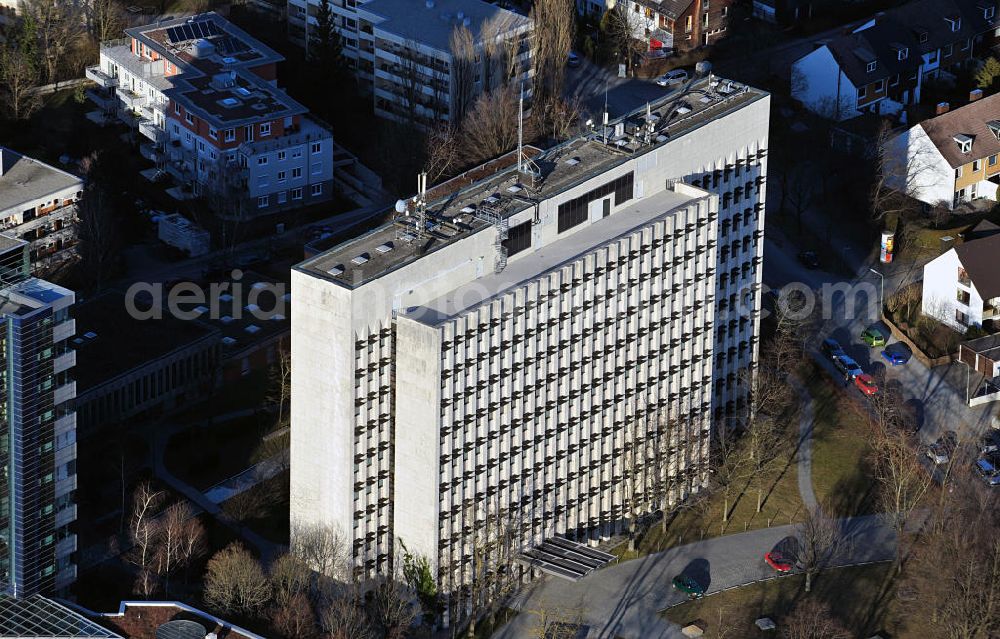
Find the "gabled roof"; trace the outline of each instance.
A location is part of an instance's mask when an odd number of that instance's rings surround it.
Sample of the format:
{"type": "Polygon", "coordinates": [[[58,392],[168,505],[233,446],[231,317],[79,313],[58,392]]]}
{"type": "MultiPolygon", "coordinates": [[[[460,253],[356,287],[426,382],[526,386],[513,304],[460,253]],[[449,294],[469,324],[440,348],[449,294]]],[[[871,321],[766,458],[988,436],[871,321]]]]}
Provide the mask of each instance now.
{"type": "Polygon", "coordinates": [[[955,168],[976,160],[1000,153],[1000,140],[991,128],[990,123],[1000,118],[1000,93],[975,101],[941,115],[926,120],[917,125],[922,128],[948,163],[955,168]],[[967,153],[963,153],[956,139],[964,139],[959,136],[966,136],[972,138],[971,150],[967,153]]]}
{"type": "Polygon", "coordinates": [[[694,0],[638,0],[638,3],[642,6],[651,8],[658,13],[675,20],[681,16],[691,5],[694,0]]]}
{"type": "Polygon", "coordinates": [[[854,32],[834,38],[827,45],[846,75],[856,87],[906,72],[911,73],[920,65],[921,55],[973,37],[991,30],[992,22],[985,19],[982,6],[985,1],[995,5],[995,0],[916,0],[881,13],[854,32]],[[948,18],[960,18],[959,29],[953,30],[948,18]],[[867,63],[876,60],[876,69],[872,72],[867,71],[867,63]],[[906,59],[898,60],[900,49],[907,49],[906,59]]]}
{"type": "Polygon", "coordinates": [[[976,289],[982,298],[987,301],[994,298],[1000,297],[1000,234],[993,234],[982,238],[965,242],[955,247],[956,254],[976,289]]]}

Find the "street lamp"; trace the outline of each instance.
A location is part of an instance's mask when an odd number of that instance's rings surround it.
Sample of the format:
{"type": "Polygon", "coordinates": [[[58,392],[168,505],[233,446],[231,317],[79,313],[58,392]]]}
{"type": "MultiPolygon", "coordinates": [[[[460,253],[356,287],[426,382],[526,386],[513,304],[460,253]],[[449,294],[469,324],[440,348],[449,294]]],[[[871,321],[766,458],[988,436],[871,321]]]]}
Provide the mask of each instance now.
{"type": "Polygon", "coordinates": [[[870,267],[869,271],[879,276],[880,278],[880,286],[879,309],[879,317],[881,318],[884,305],[884,276],[878,271],[870,267]]]}

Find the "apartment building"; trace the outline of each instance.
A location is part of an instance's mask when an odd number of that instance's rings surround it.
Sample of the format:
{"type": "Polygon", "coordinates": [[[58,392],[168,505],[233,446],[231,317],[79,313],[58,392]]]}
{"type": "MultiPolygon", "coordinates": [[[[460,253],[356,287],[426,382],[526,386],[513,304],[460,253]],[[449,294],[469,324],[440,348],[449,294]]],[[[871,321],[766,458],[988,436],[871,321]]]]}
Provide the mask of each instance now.
{"type": "Polygon", "coordinates": [[[938,105],[938,115],[923,121],[889,140],[887,147],[887,178],[890,186],[932,206],[942,206],[952,209],[964,203],[979,199],[997,200],[997,189],[1000,180],[1000,94],[981,98],[982,91],[971,92],[972,101],[964,106],[951,110],[946,102],[938,105]]]}
{"type": "MultiPolygon", "coordinates": [[[[621,3],[623,10],[630,13],[629,19],[635,30],[635,37],[649,44],[650,50],[667,50],[684,52],[703,46],[714,44],[725,35],[729,19],[729,12],[734,0],[627,0],[621,3]]],[[[618,6],[616,2],[605,0],[599,3],[588,0],[578,0],[577,7],[580,14],[591,13],[602,14],[605,10],[618,6]]]]}
{"type": "Polygon", "coordinates": [[[747,404],[741,371],[754,369],[757,353],[769,95],[715,78],[702,79],[591,135],[573,139],[466,186],[447,183],[398,206],[397,220],[305,261],[292,270],[291,524],[334,526],[349,535],[354,570],[367,577],[390,570],[397,539],[430,559],[442,591],[452,594],[470,579],[473,547],[491,516],[518,516],[518,548],[530,549],[557,535],[585,543],[619,532],[633,512],[659,506],[624,493],[625,449],[670,438],[671,499],[681,499],[701,488],[709,471],[710,426],[739,418],[747,404]]]}
{"type": "Polygon", "coordinates": [[[178,182],[172,193],[179,198],[205,196],[214,210],[224,217],[247,218],[279,212],[332,198],[334,163],[332,134],[325,124],[308,116],[307,110],[277,86],[276,65],[284,58],[213,12],[128,29],[124,40],[101,44],[100,65],[86,69],[87,77],[99,85],[87,95],[106,112],[115,112],[145,139],[140,152],[178,182]]]}
{"type": "Polygon", "coordinates": [[[0,231],[29,242],[29,252],[33,270],[38,274],[76,257],[77,202],[82,194],[83,184],[81,178],[4,147],[0,146],[0,231]]]}
{"type": "Polygon", "coordinates": [[[1000,271],[997,267],[1000,250],[1000,228],[988,221],[983,221],[966,234],[963,242],[924,265],[922,291],[922,313],[962,332],[972,326],[994,329],[1000,316],[1000,271]]]}
{"type": "MultiPolygon", "coordinates": [[[[457,122],[478,95],[507,82],[530,88],[532,75],[530,38],[532,30],[531,19],[480,0],[374,0],[356,3],[352,1],[345,4],[330,2],[344,43],[344,54],[353,63],[358,81],[372,95],[374,112],[381,117],[429,127],[443,122],[457,122]],[[472,53],[453,52],[452,36],[455,29],[468,29],[472,37],[472,53]]],[[[291,37],[304,45],[308,44],[307,25],[315,26],[315,13],[320,1],[289,0],[289,28],[291,37]]]]}
{"type": "Polygon", "coordinates": [[[18,598],[40,593],[63,593],[75,580],[77,539],[74,531],[76,476],[75,414],[71,407],[76,390],[71,371],[77,358],[67,344],[75,325],[68,312],[75,299],[71,291],[30,275],[27,243],[0,234],[0,324],[2,328],[0,355],[5,373],[2,380],[4,402],[0,424],[0,457],[3,461],[0,476],[0,591],[18,598]]]}
{"type": "Polygon", "coordinates": [[[997,4],[995,0],[916,0],[877,15],[851,32],[831,39],[793,63],[791,75],[792,96],[810,110],[825,117],[839,121],[856,117],[864,113],[898,114],[907,106],[920,102],[923,85],[930,79],[954,80],[960,70],[974,64],[995,42],[998,24],[996,20],[997,4]]]}

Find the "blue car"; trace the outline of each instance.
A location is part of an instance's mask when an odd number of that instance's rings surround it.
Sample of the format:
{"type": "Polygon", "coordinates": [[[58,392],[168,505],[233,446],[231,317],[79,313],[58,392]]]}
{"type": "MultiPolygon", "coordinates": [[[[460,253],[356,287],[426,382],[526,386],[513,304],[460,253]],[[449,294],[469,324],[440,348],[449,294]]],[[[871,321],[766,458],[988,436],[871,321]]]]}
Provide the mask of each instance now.
{"type": "Polygon", "coordinates": [[[907,362],[908,358],[903,354],[896,352],[892,352],[885,350],[881,351],[881,355],[887,362],[893,366],[903,365],[907,362]]]}
{"type": "Polygon", "coordinates": [[[832,358],[833,363],[837,369],[850,379],[854,379],[860,375],[864,374],[860,366],[851,357],[841,354],[832,358]]]}
{"type": "Polygon", "coordinates": [[[1000,485],[1000,469],[999,471],[989,459],[981,458],[975,463],[975,470],[986,483],[991,486],[1000,485]]]}
{"type": "Polygon", "coordinates": [[[832,358],[845,355],[838,341],[831,338],[823,339],[821,346],[821,351],[828,357],[832,358]]]}

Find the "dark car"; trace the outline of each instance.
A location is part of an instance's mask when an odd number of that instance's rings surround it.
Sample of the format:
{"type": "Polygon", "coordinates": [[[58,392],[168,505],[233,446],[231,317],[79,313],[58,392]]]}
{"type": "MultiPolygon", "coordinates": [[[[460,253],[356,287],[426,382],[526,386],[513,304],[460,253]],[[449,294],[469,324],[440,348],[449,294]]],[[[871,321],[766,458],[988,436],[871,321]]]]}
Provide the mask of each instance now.
{"type": "Polygon", "coordinates": [[[841,346],[835,339],[828,338],[823,340],[821,346],[821,350],[823,354],[830,358],[842,356],[845,355],[841,346]]]}
{"type": "Polygon", "coordinates": [[[864,372],[854,359],[848,356],[842,354],[831,358],[834,365],[839,371],[852,380],[860,375],[864,374],[864,372]]]}
{"type": "Polygon", "coordinates": [[[881,350],[881,355],[890,365],[895,366],[903,365],[908,361],[908,357],[903,353],[897,351],[881,350]]]}
{"type": "Polygon", "coordinates": [[[936,465],[948,464],[958,442],[957,435],[954,431],[946,431],[941,437],[928,447],[924,454],[936,465]]]}
{"type": "Polygon", "coordinates": [[[1000,451],[1000,433],[999,433],[990,429],[982,438],[980,442],[980,454],[993,454],[1000,451]]]}
{"type": "Polygon", "coordinates": [[[687,575],[682,574],[673,578],[672,582],[672,586],[676,589],[686,594],[691,598],[699,598],[705,595],[704,588],[695,580],[687,575]]]}
{"type": "Polygon", "coordinates": [[[817,253],[813,251],[801,251],[797,256],[800,263],[809,269],[818,269],[820,266],[820,262],[817,253]]]}
{"type": "Polygon", "coordinates": [[[1000,485],[1000,473],[993,460],[986,458],[979,458],[975,464],[975,471],[988,485],[993,486],[1000,485]]]}

